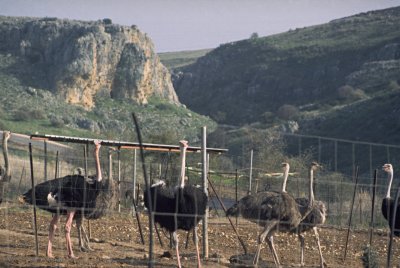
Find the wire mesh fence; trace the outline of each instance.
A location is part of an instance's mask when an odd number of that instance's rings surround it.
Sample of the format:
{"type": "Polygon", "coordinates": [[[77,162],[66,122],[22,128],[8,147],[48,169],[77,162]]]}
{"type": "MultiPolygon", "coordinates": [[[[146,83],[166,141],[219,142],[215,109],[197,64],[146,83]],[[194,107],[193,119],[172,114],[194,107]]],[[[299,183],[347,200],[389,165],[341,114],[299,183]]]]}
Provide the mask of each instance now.
{"type": "MultiPolygon", "coordinates": [[[[325,203],[327,208],[327,220],[323,227],[341,230],[348,228],[351,210],[353,214],[351,225],[354,232],[370,229],[372,206],[376,210],[373,221],[375,234],[382,236],[387,242],[388,224],[380,211],[382,201],[386,194],[389,177],[380,169],[384,163],[392,163],[395,168],[399,163],[400,146],[374,143],[365,143],[320,137],[293,135],[283,135],[286,143],[285,151],[289,155],[301,155],[308,154],[310,159],[316,160],[323,165],[324,169],[315,173],[314,188],[315,198],[325,203]],[[355,185],[355,168],[359,166],[359,183],[355,185]],[[376,169],[378,173],[377,186],[373,187],[373,176],[376,169]],[[375,189],[376,195],[374,205],[371,198],[375,189]],[[354,205],[352,198],[355,191],[354,205]]],[[[250,154],[246,151],[240,157],[249,161],[236,164],[236,169],[228,170],[219,169],[218,156],[211,158],[212,163],[208,175],[211,185],[209,189],[210,226],[211,240],[217,233],[222,241],[228,240],[231,245],[230,254],[240,253],[244,251],[226,219],[224,208],[229,208],[248,193],[254,194],[263,191],[280,191],[283,178],[281,167],[277,165],[275,170],[266,170],[261,166],[249,166],[250,154]]],[[[140,161],[132,150],[113,151],[112,163],[110,167],[107,149],[101,148],[100,162],[104,179],[108,179],[111,167],[113,180],[118,184],[118,194],[119,214],[117,206],[107,213],[113,220],[106,226],[102,226],[101,220],[92,222],[93,235],[105,240],[110,240],[141,245],[138,222],[132,215],[133,196],[142,220],[144,236],[148,235],[147,224],[147,216],[143,202],[144,181],[140,161]]],[[[24,232],[30,232],[33,226],[30,208],[17,202],[19,196],[31,188],[29,153],[25,145],[11,143],[9,148],[12,179],[8,189],[6,202],[1,209],[2,216],[1,229],[18,232],[20,227],[24,232]],[[23,225],[19,227],[12,222],[22,215],[23,225]]],[[[59,150],[48,147],[46,152],[44,145],[33,148],[33,164],[36,184],[59,177],[78,173],[77,167],[86,168],[88,175],[95,174],[95,162],[92,155],[92,146],[68,144],[69,149],[59,150]],[[88,156],[84,158],[84,150],[88,150],[88,156]]],[[[178,154],[147,152],[146,157],[147,172],[151,181],[166,180],[168,185],[177,185],[179,174],[178,154]]],[[[308,197],[309,181],[307,169],[291,169],[286,191],[295,197],[308,197]]],[[[186,184],[203,186],[200,166],[201,158],[200,154],[190,154],[188,158],[187,177],[186,184]]],[[[244,241],[251,249],[257,245],[257,234],[262,230],[257,225],[253,226],[255,232],[252,236],[244,231],[249,224],[245,219],[239,218],[233,220],[241,234],[246,234],[244,241]]],[[[39,211],[39,230],[44,246],[50,215],[39,211]]],[[[9,249],[17,247],[10,234],[2,243],[4,247],[9,249]]],[[[161,229],[157,241],[164,241],[165,245],[169,244],[170,236],[161,229]]],[[[398,174],[395,169],[393,192],[398,188],[398,174]]],[[[218,243],[216,238],[212,246],[217,253],[218,243]]],[[[140,264],[148,265],[142,255],[140,264]]],[[[185,242],[187,234],[181,236],[185,242]]],[[[193,245],[188,245],[189,249],[193,250],[193,245]]],[[[127,247],[126,252],[134,249],[127,247]]],[[[63,244],[61,237],[58,243],[63,244]]],[[[199,231],[201,240],[203,234],[199,231]]]]}

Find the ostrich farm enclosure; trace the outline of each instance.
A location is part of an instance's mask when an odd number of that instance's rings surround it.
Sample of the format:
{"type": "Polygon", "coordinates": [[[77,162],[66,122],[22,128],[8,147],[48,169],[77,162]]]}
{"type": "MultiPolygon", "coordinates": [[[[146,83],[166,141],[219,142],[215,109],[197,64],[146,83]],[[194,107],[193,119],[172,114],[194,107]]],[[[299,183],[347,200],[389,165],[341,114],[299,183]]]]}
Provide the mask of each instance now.
{"type": "MultiPolygon", "coordinates": [[[[31,206],[11,206],[7,208],[3,207],[1,211],[0,224],[0,267],[147,267],[149,245],[148,218],[146,213],[141,213],[140,217],[144,232],[145,246],[141,242],[137,221],[127,209],[123,209],[121,213],[115,212],[108,216],[90,223],[92,241],[91,245],[94,251],[87,253],[78,251],[77,229],[73,226],[72,235],[74,250],[79,259],[67,259],[66,252],[65,239],[63,233],[63,225],[65,217],[61,220],[53,248],[55,259],[50,259],[45,256],[47,243],[48,225],[51,218],[51,214],[38,210],[38,226],[39,256],[35,255],[35,239],[33,225],[33,211],[31,206]]],[[[329,267],[362,267],[363,248],[368,244],[369,235],[367,230],[357,230],[351,232],[346,261],[342,261],[347,233],[346,229],[323,227],[320,231],[320,236],[323,254],[329,267]]],[[[229,262],[232,256],[243,255],[244,251],[226,218],[214,216],[211,212],[209,223],[209,259],[203,262],[204,267],[241,267],[246,266],[229,262]]],[[[275,236],[276,247],[283,267],[295,267],[299,266],[300,251],[299,242],[295,234],[279,234],[275,236]]],[[[163,243],[163,248],[154,232],[154,258],[156,267],[176,267],[175,251],[169,248],[169,236],[160,229],[160,236],[163,243]]],[[[261,229],[254,223],[239,218],[238,223],[238,231],[248,247],[249,255],[254,254],[256,249],[257,235],[261,229]]],[[[380,267],[385,265],[388,240],[387,230],[374,230],[373,243],[380,267]]],[[[196,267],[195,249],[191,238],[187,248],[185,248],[187,233],[179,232],[182,263],[183,267],[196,267]]],[[[311,231],[306,236],[306,245],[305,249],[306,267],[319,267],[318,250],[311,231]]],[[[261,253],[260,267],[274,267],[273,258],[266,245],[261,253]]],[[[399,241],[395,241],[394,248],[394,263],[399,263],[399,241]]],[[[201,225],[199,229],[200,245],[202,244],[201,225]]]]}
{"type": "MultiPolygon", "coordinates": [[[[78,247],[77,230],[74,222],[71,233],[74,252],[78,259],[68,259],[64,232],[65,216],[61,217],[54,241],[53,249],[54,259],[47,258],[46,253],[49,225],[52,215],[37,208],[38,256],[36,250],[33,206],[18,203],[18,196],[31,187],[30,168],[25,145],[16,145],[12,136],[10,164],[13,168],[13,178],[10,184],[8,199],[0,205],[0,267],[147,267],[149,256],[149,225],[147,212],[140,210],[139,215],[145,243],[142,245],[138,221],[130,209],[131,200],[124,199],[124,191],[132,186],[124,176],[121,181],[121,211],[116,210],[110,211],[107,216],[97,220],[90,221],[91,245],[93,252],[81,252],[78,247]],[[17,157],[18,154],[26,157],[17,157]]],[[[327,203],[328,211],[327,222],[319,229],[322,252],[328,267],[363,267],[364,251],[370,240],[369,227],[371,208],[371,185],[367,183],[370,177],[363,181],[362,190],[357,192],[351,231],[348,244],[347,257],[343,260],[345,249],[351,197],[355,187],[350,178],[344,179],[340,177],[334,180],[327,176],[330,172],[326,170],[317,183],[317,197],[327,203]],[[331,180],[324,181],[324,177],[331,180]]],[[[222,184],[213,174],[209,176],[215,187],[209,187],[210,199],[209,203],[210,211],[208,226],[209,253],[207,260],[202,261],[203,267],[251,267],[252,257],[256,251],[258,234],[263,230],[259,225],[241,218],[231,218],[247,248],[248,254],[244,256],[244,250],[216,198],[216,192],[228,208],[235,199],[235,186],[222,184]]],[[[375,220],[372,239],[372,259],[380,267],[386,267],[389,239],[387,223],[381,216],[380,206],[386,187],[386,175],[380,174],[380,184],[376,186],[377,194],[375,204],[375,220]]],[[[276,233],[274,241],[283,267],[300,267],[300,242],[295,234],[276,233]]],[[[156,267],[177,267],[175,250],[170,248],[169,234],[159,228],[160,240],[154,232],[154,262],[156,267]]],[[[179,231],[179,245],[183,267],[196,267],[196,255],[191,233],[188,241],[186,232],[179,231]]],[[[319,258],[317,245],[312,231],[305,234],[305,267],[319,267],[319,258]]],[[[288,185],[289,192],[297,196],[303,196],[307,187],[306,178],[299,176],[291,179],[288,185]]],[[[43,152],[37,149],[44,145],[38,144],[34,150],[33,165],[39,184],[43,179],[43,152]]],[[[79,157],[75,162],[60,161],[60,176],[70,174],[78,166],[83,166],[83,158],[79,157]]],[[[261,252],[259,267],[275,267],[272,255],[265,243],[261,252]]],[[[400,242],[396,237],[393,245],[392,264],[400,265],[400,242]]],[[[52,160],[48,164],[48,174],[54,174],[55,168],[54,155],[50,155],[52,160]]],[[[102,165],[103,171],[107,177],[108,164],[104,149],[102,165]]],[[[203,240],[202,223],[199,224],[199,243],[201,254],[203,240]]],[[[247,192],[246,184],[238,192],[238,198],[243,197],[247,192]]],[[[93,159],[88,158],[89,174],[93,173],[93,159]]],[[[125,166],[131,165],[131,157],[123,162],[122,174],[125,166]]],[[[381,165],[381,159],[376,163],[372,163],[373,167],[381,165]]],[[[67,158],[69,153],[62,151],[63,157],[67,158]]],[[[193,182],[194,176],[189,174],[189,180],[193,182]]],[[[53,147],[49,143],[48,150],[54,151],[53,147]]],[[[85,219],[85,225],[88,230],[89,224],[85,219]]],[[[77,159],[75,150],[72,155],[77,159]]],[[[114,162],[114,168],[119,166],[114,162]]],[[[279,185],[282,179],[277,179],[279,185]]]]}

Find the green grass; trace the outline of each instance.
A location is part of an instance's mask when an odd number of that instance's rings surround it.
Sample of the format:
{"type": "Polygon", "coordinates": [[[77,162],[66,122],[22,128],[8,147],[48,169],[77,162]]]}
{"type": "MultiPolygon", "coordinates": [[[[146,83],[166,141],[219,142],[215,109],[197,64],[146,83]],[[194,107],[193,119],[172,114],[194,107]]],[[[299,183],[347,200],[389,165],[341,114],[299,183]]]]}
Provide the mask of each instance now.
{"type": "Polygon", "coordinates": [[[169,69],[172,70],[189,65],[195,62],[198,58],[203,56],[207,54],[207,53],[211,51],[211,49],[203,49],[201,50],[184,51],[174,52],[170,52],[160,53],[158,54],[162,63],[169,69]]]}

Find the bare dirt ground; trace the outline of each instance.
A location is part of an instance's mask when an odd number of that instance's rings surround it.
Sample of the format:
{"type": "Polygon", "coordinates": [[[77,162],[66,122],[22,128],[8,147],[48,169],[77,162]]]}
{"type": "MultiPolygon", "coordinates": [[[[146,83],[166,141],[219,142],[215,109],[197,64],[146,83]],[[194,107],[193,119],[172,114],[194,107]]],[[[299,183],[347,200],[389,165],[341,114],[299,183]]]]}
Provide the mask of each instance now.
{"type": "MultiPolygon", "coordinates": [[[[38,210],[38,227],[39,255],[35,256],[35,239],[33,227],[33,208],[16,206],[0,209],[0,267],[148,267],[148,217],[142,213],[141,220],[144,231],[145,245],[141,244],[137,221],[126,209],[121,213],[115,213],[102,219],[90,222],[91,237],[97,239],[90,244],[95,251],[90,253],[80,252],[78,248],[77,232],[75,226],[72,231],[75,254],[80,258],[74,260],[66,258],[66,249],[63,228],[65,217],[61,220],[53,248],[56,259],[50,259],[45,256],[47,241],[48,227],[51,217],[49,213],[38,210]]],[[[363,248],[368,244],[369,238],[367,230],[351,232],[350,241],[346,261],[342,261],[347,231],[333,228],[321,228],[320,233],[321,243],[324,256],[329,267],[362,267],[361,257],[363,252],[363,248]]],[[[243,250],[227,219],[212,217],[209,222],[209,259],[202,262],[204,267],[238,267],[240,265],[229,263],[231,256],[243,254],[243,250]]],[[[283,267],[298,267],[300,255],[299,242],[296,236],[291,234],[277,234],[274,241],[283,267]]],[[[176,259],[174,250],[170,249],[167,233],[161,232],[161,238],[165,246],[161,247],[156,235],[154,236],[155,252],[155,267],[176,267],[176,259]],[[172,256],[162,257],[167,250],[172,256]]],[[[250,254],[254,254],[256,247],[257,235],[261,228],[255,224],[240,219],[238,227],[239,232],[246,244],[250,254]]],[[[379,267],[385,267],[388,238],[385,230],[377,230],[373,237],[373,245],[378,255],[379,267]]],[[[183,267],[196,267],[195,247],[190,238],[189,247],[185,250],[186,232],[179,233],[182,262],[183,267]]],[[[318,251],[312,233],[307,233],[306,238],[306,267],[319,267],[318,251]]],[[[274,267],[272,256],[266,246],[261,253],[260,267],[274,267]]],[[[394,243],[394,262],[397,266],[400,262],[399,253],[399,240],[394,243]]],[[[200,246],[202,234],[200,230],[200,246]]]]}

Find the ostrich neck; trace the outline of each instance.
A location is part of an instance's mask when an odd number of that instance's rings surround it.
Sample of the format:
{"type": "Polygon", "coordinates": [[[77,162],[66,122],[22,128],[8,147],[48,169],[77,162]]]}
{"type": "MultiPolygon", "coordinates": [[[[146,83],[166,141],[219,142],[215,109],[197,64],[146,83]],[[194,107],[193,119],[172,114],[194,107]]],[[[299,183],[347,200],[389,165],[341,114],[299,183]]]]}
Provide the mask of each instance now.
{"type": "Polygon", "coordinates": [[[96,174],[97,182],[101,182],[102,181],[102,177],[100,164],[99,153],[99,148],[96,148],[94,153],[96,165],[96,174]]]}
{"type": "Polygon", "coordinates": [[[6,172],[6,176],[10,176],[9,162],[8,155],[8,140],[3,131],[3,152],[5,168],[6,172]]]}
{"type": "Polygon", "coordinates": [[[181,169],[180,182],[178,186],[182,189],[184,188],[185,182],[185,169],[186,153],[186,147],[182,147],[181,150],[181,169]]]}
{"type": "Polygon", "coordinates": [[[310,178],[309,184],[310,182],[309,189],[309,202],[310,206],[312,206],[314,201],[313,183],[313,169],[311,169],[309,175],[309,180],[310,178]]]}
{"type": "Polygon", "coordinates": [[[112,170],[112,153],[110,149],[109,154],[109,177],[108,176],[109,180],[112,180],[113,175],[112,170]]]}
{"type": "Polygon", "coordinates": [[[284,179],[282,185],[282,192],[286,192],[286,186],[288,178],[289,170],[288,166],[287,168],[286,166],[284,173],[284,179]]]}
{"type": "Polygon", "coordinates": [[[389,181],[388,189],[387,191],[386,198],[390,198],[391,187],[393,180],[393,171],[389,171],[388,173],[389,181]]]}

